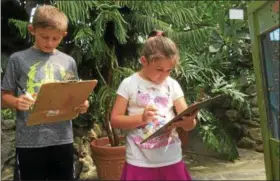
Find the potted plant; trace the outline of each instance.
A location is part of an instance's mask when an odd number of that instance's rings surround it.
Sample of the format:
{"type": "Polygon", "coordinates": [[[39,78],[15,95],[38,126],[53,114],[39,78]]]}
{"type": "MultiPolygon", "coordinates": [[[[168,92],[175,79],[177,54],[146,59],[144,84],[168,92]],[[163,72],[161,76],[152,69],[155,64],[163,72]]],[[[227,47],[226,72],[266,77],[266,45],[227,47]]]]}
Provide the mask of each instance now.
{"type": "Polygon", "coordinates": [[[117,77],[118,77],[117,72],[121,70],[119,67],[114,68],[109,66],[108,71],[107,80],[105,83],[105,79],[101,78],[104,80],[104,84],[97,93],[97,97],[99,98],[99,108],[104,110],[105,117],[104,122],[104,127],[108,136],[96,139],[91,142],[92,157],[96,165],[98,177],[102,180],[113,180],[121,178],[121,174],[125,160],[125,155],[124,136],[119,135],[116,129],[112,128],[110,122],[110,115],[115,96],[115,92],[117,84],[113,82],[121,82],[116,80],[117,77]],[[115,80],[113,81],[114,76],[115,80]]]}

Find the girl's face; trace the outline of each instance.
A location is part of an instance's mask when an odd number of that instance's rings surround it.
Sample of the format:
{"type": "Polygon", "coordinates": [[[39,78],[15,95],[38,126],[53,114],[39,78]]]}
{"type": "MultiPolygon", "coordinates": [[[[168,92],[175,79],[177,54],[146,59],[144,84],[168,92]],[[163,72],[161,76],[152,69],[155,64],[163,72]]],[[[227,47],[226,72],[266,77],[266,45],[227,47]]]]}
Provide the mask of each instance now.
{"type": "Polygon", "coordinates": [[[154,83],[157,84],[161,84],[170,74],[174,68],[175,64],[174,65],[175,60],[171,59],[160,59],[149,62],[147,61],[145,57],[141,57],[141,61],[143,68],[143,75],[148,79],[154,83]]]}

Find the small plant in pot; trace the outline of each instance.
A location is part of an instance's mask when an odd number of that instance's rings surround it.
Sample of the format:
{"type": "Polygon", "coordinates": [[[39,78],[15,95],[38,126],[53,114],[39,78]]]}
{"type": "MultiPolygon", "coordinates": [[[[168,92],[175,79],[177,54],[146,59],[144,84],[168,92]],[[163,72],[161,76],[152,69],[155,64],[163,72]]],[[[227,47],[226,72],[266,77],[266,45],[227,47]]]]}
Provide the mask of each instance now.
{"type": "Polygon", "coordinates": [[[106,75],[106,81],[101,72],[97,67],[98,73],[102,80],[95,95],[96,101],[94,113],[98,119],[103,120],[102,122],[106,133],[105,137],[94,139],[91,143],[92,157],[95,163],[97,171],[98,177],[101,180],[113,180],[121,178],[121,174],[125,160],[125,148],[124,144],[125,140],[124,136],[121,131],[111,127],[110,118],[111,111],[115,100],[117,88],[123,77],[128,76],[134,72],[132,69],[119,67],[116,61],[116,57],[112,51],[111,58],[112,65],[107,67],[106,75]]]}

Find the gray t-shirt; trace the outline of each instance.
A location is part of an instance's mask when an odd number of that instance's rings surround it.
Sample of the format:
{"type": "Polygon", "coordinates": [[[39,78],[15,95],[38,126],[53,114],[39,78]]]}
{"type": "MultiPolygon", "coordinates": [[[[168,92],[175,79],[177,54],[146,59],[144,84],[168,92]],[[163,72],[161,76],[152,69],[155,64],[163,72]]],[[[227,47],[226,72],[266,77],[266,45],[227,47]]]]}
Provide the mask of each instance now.
{"type": "MultiPolygon", "coordinates": [[[[15,83],[16,79],[29,93],[37,93],[40,87],[44,83],[59,80],[64,80],[65,76],[70,74],[77,77],[77,69],[75,61],[73,58],[57,50],[55,53],[45,53],[32,47],[31,48],[11,54],[8,64],[2,83],[1,89],[14,92],[16,96],[23,94],[18,88],[15,83]]],[[[43,147],[64,144],[72,143],[73,139],[72,120],[59,121],[61,122],[29,126],[26,125],[28,111],[17,111],[16,120],[16,147],[26,148],[43,147]]]]}

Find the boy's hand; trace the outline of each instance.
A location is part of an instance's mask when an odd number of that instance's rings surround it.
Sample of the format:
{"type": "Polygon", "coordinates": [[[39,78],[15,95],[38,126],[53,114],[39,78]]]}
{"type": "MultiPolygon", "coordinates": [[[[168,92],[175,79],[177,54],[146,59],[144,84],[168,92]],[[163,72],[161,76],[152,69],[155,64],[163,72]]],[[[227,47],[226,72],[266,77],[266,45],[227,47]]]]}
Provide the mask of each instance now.
{"type": "Polygon", "coordinates": [[[188,116],[184,116],[182,121],[180,121],[173,123],[169,126],[167,127],[167,131],[171,131],[173,129],[178,127],[182,127],[185,130],[189,130],[194,129],[192,128],[196,125],[196,121],[195,119],[199,111],[200,110],[197,110],[195,111],[189,115],[188,116]]]}
{"type": "Polygon", "coordinates": [[[26,95],[23,94],[19,96],[16,101],[16,109],[21,111],[25,111],[30,109],[30,108],[34,103],[34,98],[33,100],[29,97],[26,95]]]}
{"type": "Polygon", "coordinates": [[[89,102],[87,99],[85,102],[81,104],[74,108],[74,111],[76,111],[80,113],[81,114],[83,114],[87,112],[89,106],[89,102]]]}
{"type": "Polygon", "coordinates": [[[157,119],[157,111],[156,107],[152,105],[148,105],[144,110],[143,114],[142,115],[142,122],[147,123],[153,121],[155,119],[157,119]]]}

